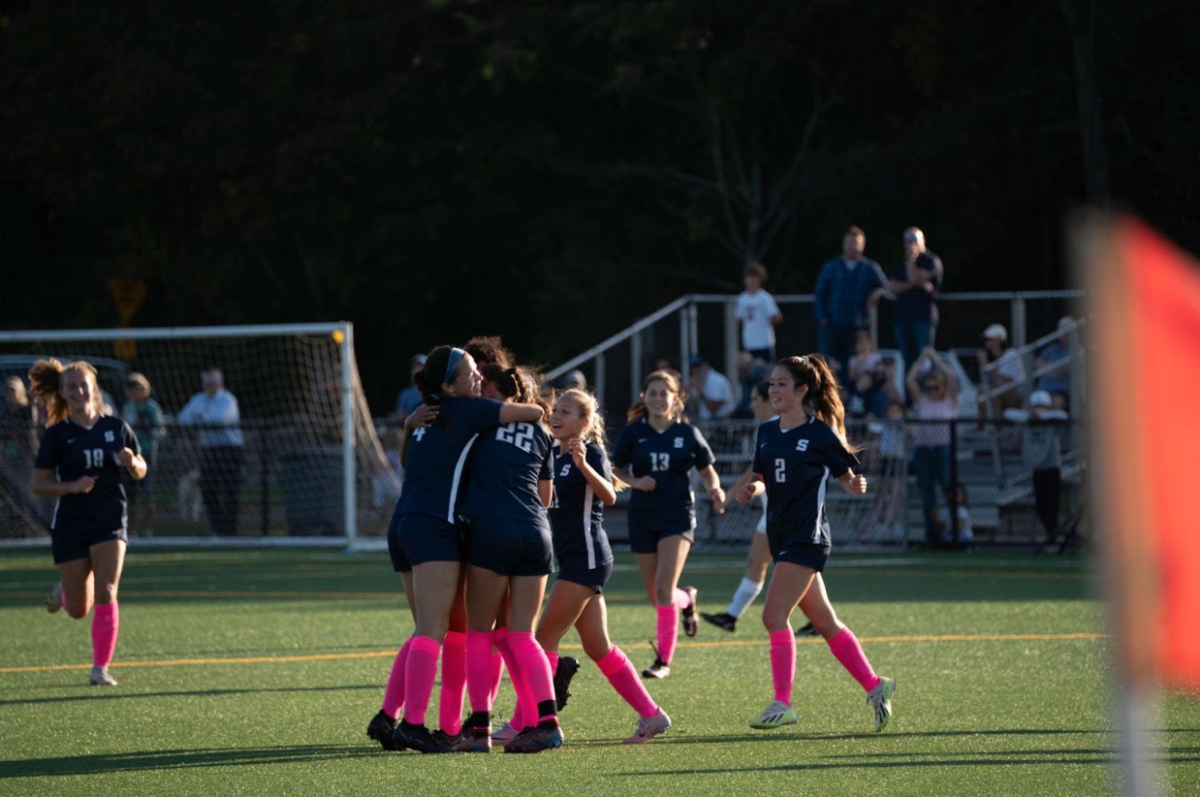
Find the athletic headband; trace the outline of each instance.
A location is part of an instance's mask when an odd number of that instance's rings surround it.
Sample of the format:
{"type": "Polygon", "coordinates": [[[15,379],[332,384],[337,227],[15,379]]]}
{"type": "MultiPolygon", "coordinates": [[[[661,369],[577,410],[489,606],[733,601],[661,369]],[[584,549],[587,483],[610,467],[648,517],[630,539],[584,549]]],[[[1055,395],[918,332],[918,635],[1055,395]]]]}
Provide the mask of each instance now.
{"type": "Polygon", "coordinates": [[[449,355],[445,374],[444,383],[450,384],[453,381],[457,368],[466,353],[462,348],[453,347],[449,355]]]}

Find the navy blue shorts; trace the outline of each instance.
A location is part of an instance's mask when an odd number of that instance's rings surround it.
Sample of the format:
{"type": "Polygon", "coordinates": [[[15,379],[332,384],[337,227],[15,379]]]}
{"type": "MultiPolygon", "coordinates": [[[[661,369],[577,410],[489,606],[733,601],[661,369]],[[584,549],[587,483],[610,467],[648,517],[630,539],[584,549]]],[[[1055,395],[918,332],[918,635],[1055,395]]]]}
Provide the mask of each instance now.
{"type": "Polygon", "coordinates": [[[659,541],[670,536],[681,535],[690,542],[694,543],[696,520],[694,512],[687,513],[677,512],[652,512],[633,510],[627,512],[631,552],[643,554],[656,553],[659,541]]]}
{"type": "Polygon", "coordinates": [[[457,526],[437,517],[418,513],[412,513],[393,517],[388,530],[388,546],[395,572],[409,572],[414,566],[433,561],[448,561],[461,562],[465,560],[465,548],[462,530],[457,526]]]}
{"type": "Polygon", "coordinates": [[[91,546],[115,540],[121,540],[128,543],[128,534],[126,528],[105,531],[93,530],[74,530],[60,518],[51,533],[52,539],[52,554],[54,563],[59,564],[80,559],[89,558],[91,546]]]}
{"type": "Polygon", "coordinates": [[[613,572],[613,562],[609,561],[592,568],[587,568],[587,561],[585,557],[573,557],[560,561],[557,579],[581,585],[590,588],[598,594],[602,593],[603,589],[613,572]]]}
{"type": "Polygon", "coordinates": [[[770,547],[773,559],[776,563],[785,562],[810,568],[818,572],[822,572],[826,565],[831,552],[830,546],[817,543],[805,542],[785,541],[784,545],[776,546],[773,542],[770,547]]]}
{"type": "Polygon", "coordinates": [[[545,576],[551,572],[552,556],[551,532],[548,524],[491,515],[471,517],[467,561],[470,565],[492,571],[502,576],[530,577],[545,576]]]}

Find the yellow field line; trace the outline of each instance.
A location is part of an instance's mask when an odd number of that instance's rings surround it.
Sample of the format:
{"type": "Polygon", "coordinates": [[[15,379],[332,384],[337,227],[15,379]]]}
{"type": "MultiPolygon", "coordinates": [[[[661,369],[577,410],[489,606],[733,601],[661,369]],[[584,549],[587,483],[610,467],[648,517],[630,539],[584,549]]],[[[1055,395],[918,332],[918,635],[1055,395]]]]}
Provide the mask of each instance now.
{"type": "MultiPolygon", "coordinates": [[[[396,650],[365,652],[263,657],[187,659],[123,662],[110,665],[119,668],[239,664],[292,663],[394,657],[396,650]]],[[[1105,633],[1065,633],[1061,634],[999,634],[881,636],[860,638],[860,642],[869,643],[1020,641],[1052,641],[1101,640],[1109,637],[1105,633]]],[[[711,642],[680,642],[680,648],[708,648],[764,646],[770,643],[765,639],[748,640],[727,640],[711,642]]],[[[60,664],[0,668],[0,674],[76,670],[92,666],[83,664],[60,664]]],[[[815,644],[824,641],[818,638],[801,638],[796,641],[801,644],[815,644]]],[[[649,649],[650,644],[633,644],[622,646],[628,649],[649,649]]],[[[560,645],[560,649],[579,650],[581,645],[560,645]]]]}

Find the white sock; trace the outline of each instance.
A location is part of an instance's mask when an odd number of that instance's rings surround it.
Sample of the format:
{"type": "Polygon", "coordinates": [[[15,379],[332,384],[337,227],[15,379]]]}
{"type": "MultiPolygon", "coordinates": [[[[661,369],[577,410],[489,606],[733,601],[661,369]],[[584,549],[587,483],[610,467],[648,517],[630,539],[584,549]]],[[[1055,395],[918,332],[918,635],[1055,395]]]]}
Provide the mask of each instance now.
{"type": "Polygon", "coordinates": [[[763,588],[763,583],[754,581],[743,577],[727,609],[727,613],[734,617],[740,617],[754,601],[763,588]]]}

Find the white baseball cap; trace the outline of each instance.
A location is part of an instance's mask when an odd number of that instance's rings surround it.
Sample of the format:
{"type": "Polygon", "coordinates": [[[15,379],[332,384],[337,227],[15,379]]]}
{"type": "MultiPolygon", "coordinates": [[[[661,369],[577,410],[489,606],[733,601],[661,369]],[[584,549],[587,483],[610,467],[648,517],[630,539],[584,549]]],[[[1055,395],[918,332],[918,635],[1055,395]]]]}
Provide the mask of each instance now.
{"type": "Polygon", "coordinates": [[[1053,399],[1049,392],[1042,390],[1035,390],[1030,395],[1028,401],[1030,407],[1048,407],[1053,405],[1053,399]]]}
{"type": "Polygon", "coordinates": [[[1002,341],[1007,341],[1008,335],[1006,328],[1002,324],[994,323],[987,327],[982,334],[982,337],[986,339],[996,339],[1002,341]]]}

